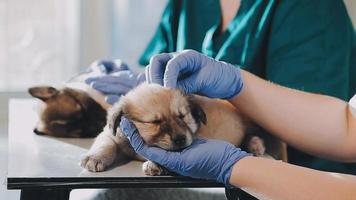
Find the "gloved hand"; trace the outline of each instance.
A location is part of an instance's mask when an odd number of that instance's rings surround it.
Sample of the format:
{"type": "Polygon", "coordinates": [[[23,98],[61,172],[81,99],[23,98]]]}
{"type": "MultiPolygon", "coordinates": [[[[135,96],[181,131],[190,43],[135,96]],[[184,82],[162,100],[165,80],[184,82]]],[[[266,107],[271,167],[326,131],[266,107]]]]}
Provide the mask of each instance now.
{"type": "Polygon", "coordinates": [[[118,62],[104,61],[106,62],[98,62],[98,65],[93,64],[90,68],[94,70],[99,70],[101,71],[100,75],[86,79],[85,82],[95,89],[106,95],[106,102],[110,104],[114,104],[121,96],[125,94],[130,90],[137,86],[141,82],[145,81],[145,77],[143,73],[135,73],[130,70],[127,66],[122,64],[118,65],[118,62]]]}
{"type": "Polygon", "coordinates": [[[239,94],[242,89],[243,84],[239,69],[230,64],[213,59],[193,50],[186,50],[179,53],[165,53],[157,55],[152,58],[148,67],[146,67],[146,78],[148,83],[156,83],[171,88],[178,88],[188,93],[196,93],[213,98],[218,98],[229,99],[239,94]]]}
{"type": "Polygon", "coordinates": [[[147,159],[155,162],[163,166],[172,171],[185,176],[189,176],[195,178],[214,180],[218,182],[223,183],[227,186],[230,186],[229,182],[232,169],[235,163],[246,156],[250,156],[251,154],[245,152],[231,144],[224,141],[203,139],[195,139],[193,144],[179,152],[166,151],[166,150],[156,147],[151,147],[147,146],[138,132],[134,124],[124,117],[121,117],[120,127],[122,131],[128,138],[135,151],[147,159]]]}

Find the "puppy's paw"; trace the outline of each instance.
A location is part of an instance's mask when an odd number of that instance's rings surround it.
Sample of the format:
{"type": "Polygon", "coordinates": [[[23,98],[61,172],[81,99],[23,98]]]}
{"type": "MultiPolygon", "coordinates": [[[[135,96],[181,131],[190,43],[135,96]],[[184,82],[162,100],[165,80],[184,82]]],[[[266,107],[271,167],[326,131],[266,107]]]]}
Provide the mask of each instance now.
{"type": "Polygon", "coordinates": [[[261,139],[261,138],[257,136],[253,136],[250,140],[248,144],[248,150],[256,156],[262,156],[264,155],[266,150],[263,139],[261,139]]]}
{"type": "Polygon", "coordinates": [[[143,171],[145,175],[151,176],[155,176],[164,175],[165,173],[164,174],[165,170],[162,167],[155,163],[151,161],[147,161],[143,163],[142,168],[143,171]]]}
{"type": "Polygon", "coordinates": [[[105,170],[108,165],[106,159],[102,156],[94,154],[89,154],[84,156],[80,163],[81,166],[89,171],[94,172],[101,172],[105,170]]]}

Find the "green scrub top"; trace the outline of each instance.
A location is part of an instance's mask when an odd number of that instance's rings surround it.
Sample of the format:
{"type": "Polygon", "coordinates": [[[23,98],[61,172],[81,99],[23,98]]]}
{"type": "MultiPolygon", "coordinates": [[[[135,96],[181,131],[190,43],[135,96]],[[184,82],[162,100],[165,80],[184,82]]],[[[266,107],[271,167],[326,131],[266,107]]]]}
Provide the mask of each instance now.
{"type": "MultiPolygon", "coordinates": [[[[156,33],[138,62],[142,65],[147,65],[151,56],[164,52],[173,52],[185,49],[194,49],[219,60],[233,64],[253,73],[265,79],[285,86],[302,90],[334,96],[348,101],[356,91],[356,34],[342,0],[242,0],[239,11],[223,33],[219,32],[221,17],[219,0],[171,0],[164,11],[156,33]]],[[[356,164],[347,164],[318,159],[289,147],[289,161],[292,163],[322,170],[356,174],[356,164]]]]}

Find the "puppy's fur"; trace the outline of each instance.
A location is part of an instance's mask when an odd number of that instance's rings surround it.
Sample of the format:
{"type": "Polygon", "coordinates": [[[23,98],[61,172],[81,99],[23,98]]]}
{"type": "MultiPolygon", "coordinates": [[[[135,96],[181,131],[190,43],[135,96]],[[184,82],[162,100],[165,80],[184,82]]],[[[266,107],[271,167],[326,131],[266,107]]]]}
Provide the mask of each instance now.
{"type": "MultiPolygon", "coordinates": [[[[39,120],[34,130],[35,133],[41,135],[46,135],[58,137],[79,137],[83,138],[90,137],[96,137],[101,132],[106,123],[107,110],[112,106],[105,102],[105,96],[84,83],[87,78],[101,76],[103,72],[96,68],[97,64],[94,64],[92,69],[91,67],[89,71],[85,71],[73,77],[65,83],[64,87],[59,89],[49,86],[38,86],[29,88],[28,92],[32,96],[41,100],[38,107],[39,120]]],[[[120,66],[123,64],[119,63],[117,64],[120,66]]]]}
{"type": "Polygon", "coordinates": [[[37,87],[33,87],[29,89],[29,93],[34,97],[39,99],[42,101],[38,106],[39,120],[34,130],[35,133],[41,135],[46,135],[58,137],[96,137],[103,129],[106,123],[106,109],[102,106],[85,92],[83,90],[73,89],[65,86],[63,89],[58,89],[48,86],[39,86],[37,87]]]}
{"type": "MultiPolygon", "coordinates": [[[[286,153],[285,146],[279,141],[268,134],[263,134],[263,130],[254,124],[241,114],[236,108],[226,101],[215,99],[211,99],[196,95],[186,95],[177,90],[168,89],[155,84],[142,84],[131,91],[125,96],[108,111],[107,124],[103,131],[97,138],[89,151],[80,164],[88,170],[96,172],[103,171],[114,164],[116,162],[120,162],[124,159],[128,159],[145,160],[134,152],[127,139],[118,127],[120,123],[121,116],[125,116],[135,124],[138,129],[141,136],[148,145],[155,146],[174,151],[182,149],[190,145],[196,136],[212,139],[224,140],[236,145],[242,147],[258,156],[269,155],[277,159],[281,159],[286,160],[286,153]]],[[[161,167],[154,163],[148,161],[143,164],[143,171],[148,175],[159,175],[165,173],[161,167]]]]}

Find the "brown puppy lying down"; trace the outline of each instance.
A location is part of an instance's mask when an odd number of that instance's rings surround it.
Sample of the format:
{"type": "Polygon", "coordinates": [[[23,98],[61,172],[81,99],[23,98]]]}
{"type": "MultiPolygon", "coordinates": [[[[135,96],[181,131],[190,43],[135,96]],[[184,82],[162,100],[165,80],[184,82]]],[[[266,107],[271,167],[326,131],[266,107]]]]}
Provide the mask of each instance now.
{"type": "Polygon", "coordinates": [[[103,129],[106,123],[106,118],[108,105],[101,103],[105,100],[99,100],[99,96],[103,96],[98,92],[94,91],[84,84],[74,84],[72,83],[61,89],[57,89],[49,86],[43,86],[33,87],[29,89],[29,93],[34,97],[39,99],[42,101],[38,106],[39,120],[34,130],[35,133],[39,135],[46,135],[58,137],[96,137],[103,129]]]}
{"type": "MultiPolygon", "coordinates": [[[[103,129],[106,123],[107,110],[112,106],[105,102],[105,96],[84,83],[87,78],[104,75],[102,71],[98,68],[98,64],[95,62],[89,71],[85,71],[80,74],[73,77],[65,83],[64,87],[59,89],[49,86],[43,86],[31,87],[28,91],[30,95],[41,100],[38,106],[39,121],[34,129],[34,132],[39,135],[47,135],[57,137],[72,137],[77,138],[96,137],[103,129]]],[[[125,65],[121,61],[117,60],[117,66],[125,65]]],[[[113,76],[116,73],[112,73],[113,76]]]]}
{"type": "MultiPolygon", "coordinates": [[[[119,127],[121,116],[125,116],[135,124],[144,140],[149,145],[156,146],[172,151],[180,150],[190,145],[195,137],[224,140],[236,145],[242,147],[258,156],[264,156],[269,155],[274,158],[286,160],[286,150],[283,144],[268,134],[264,134],[262,130],[237,111],[238,110],[226,101],[215,99],[211,99],[196,95],[186,95],[178,90],[168,89],[156,84],[142,84],[132,90],[109,110],[107,118],[107,124],[102,132],[96,139],[90,150],[81,162],[81,166],[90,171],[97,172],[103,171],[124,159],[133,160],[145,160],[134,152],[127,139],[121,132],[119,127]]],[[[159,175],[164,174],[164,170],[159,166],[152,162],[148,161],[143,164],[143,171],[148,175],[159,175]]]]}

